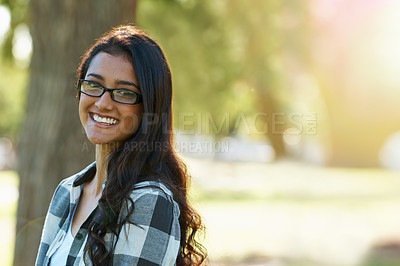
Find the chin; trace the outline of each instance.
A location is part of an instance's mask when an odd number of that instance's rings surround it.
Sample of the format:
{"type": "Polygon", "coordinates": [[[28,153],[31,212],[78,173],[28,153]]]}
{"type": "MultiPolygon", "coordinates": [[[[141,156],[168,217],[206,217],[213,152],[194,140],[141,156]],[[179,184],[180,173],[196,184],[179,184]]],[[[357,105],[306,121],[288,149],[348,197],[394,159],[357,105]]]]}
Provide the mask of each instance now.
{"type": "Polygon", "coordinates": [[[89,141],[94,144],[99,145],[114,145],[115,147],[119,145],[124,142],[127,138],[121,139],[116,139],[100,138],[92,136],[88,136],[89,141]]]}
{"type": "Polygon", "coordinates": [[[91,136],[87,136],[88,139],[91,143],[96,144],[106,144],[115,142],[115,140],[111,139],[104,138],[91,136]]]}

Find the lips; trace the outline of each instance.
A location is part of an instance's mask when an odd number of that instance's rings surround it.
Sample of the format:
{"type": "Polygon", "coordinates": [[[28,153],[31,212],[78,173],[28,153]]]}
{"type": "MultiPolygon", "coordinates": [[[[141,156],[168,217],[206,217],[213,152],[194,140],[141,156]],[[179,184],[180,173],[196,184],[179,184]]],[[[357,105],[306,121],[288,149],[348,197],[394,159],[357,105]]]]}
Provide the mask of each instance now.
{"type": "Polygon", "coordinates": [[[119,123],[119,120],[112,117],[101,115],[93,113],[89,113],[90,116],[93,121],[99,124],[107,126],[111,126],[115,125],[119,123]]]}

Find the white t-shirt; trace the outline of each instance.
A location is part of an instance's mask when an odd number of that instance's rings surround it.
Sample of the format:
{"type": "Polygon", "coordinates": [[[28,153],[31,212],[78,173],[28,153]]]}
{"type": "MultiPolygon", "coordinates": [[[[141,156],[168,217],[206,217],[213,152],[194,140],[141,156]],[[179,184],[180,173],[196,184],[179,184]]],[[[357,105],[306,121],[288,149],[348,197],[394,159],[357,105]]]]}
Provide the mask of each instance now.
{"type": "Polygon", "coordinates": [[[55,252],[51,257],[49,266],[57,266],[66,265],[67,258],[74,239],[72,235],[71,229],[71,225],[72,223],[71,222],[68,230],[61,245],[55,252]]]}

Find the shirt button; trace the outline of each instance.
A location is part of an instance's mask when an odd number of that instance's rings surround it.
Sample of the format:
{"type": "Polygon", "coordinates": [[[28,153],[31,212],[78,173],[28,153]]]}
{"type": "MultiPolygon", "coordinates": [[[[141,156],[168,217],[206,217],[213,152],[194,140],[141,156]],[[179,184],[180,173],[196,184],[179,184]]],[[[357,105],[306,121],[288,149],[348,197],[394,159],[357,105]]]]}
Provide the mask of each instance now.
{"type": "Polygon", "coordinates": [[[83,235],[81,233],[77,233],[76,237],[78,240],[82,240],[83,239],[83,235]]]}

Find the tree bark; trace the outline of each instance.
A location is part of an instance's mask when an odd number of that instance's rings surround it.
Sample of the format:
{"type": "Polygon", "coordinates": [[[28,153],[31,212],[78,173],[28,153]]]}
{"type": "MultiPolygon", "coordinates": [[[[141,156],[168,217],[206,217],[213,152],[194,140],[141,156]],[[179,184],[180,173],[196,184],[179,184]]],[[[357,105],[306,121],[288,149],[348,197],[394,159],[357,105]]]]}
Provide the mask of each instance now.
{"type": "Polygon", "coordinates": [[[14,255],[14,265],[33,265],[37,254],[43,222],[53,193],[58,183],[63,179],[77,172],[94,160],[93,145],[88,141],[79,121],[78,112],[78,106],[75,96],[75,74],[80,58],[91,43],[103,33],[120,24],[135,22],[137,0],[100,1],[90,0],[83,1],[75,0],[62,1],[42,0],[30,0],[30,22],[33,45],[33,52],[30,70],[30,80],[26,119],[19,145],[19,163],[18,172],[20,177],[19,198],[17,217],[17,230],[14,255]]]}
{"type": "MultiPolygon", "coordinates": [[[[261,8],[268,10],[268,14],[262,15],[256,13],[248,12],[244,15],[246,22],[239,22],[246,25],[246,32],[247,44],[245,49],[246,57],[243,71],[249,78],[250,83],[257,95],[258,110],[266,115],[264,122],[268,128],[266,136],[274,150],[276,160],[286,157],[287,153],[283,138],[283,134],[286,128],[286,118],[279,119],[283,121],[275,121],[276,117],[283,113],[284,107],[278,96],[280,91],[284,89],[280,80],[282,75],[279,71],[275,70],[273,65],[274,57],[279,59],[282,55],[281,47],[283,43],[280,30],[278,26],[270,17],[274,14],[281,13],[281,4],[275,5],[266,1],[261,8]]],[[[235,5],[239,4],[237,8],[244,4],[237,0],[235,5]]]]}

